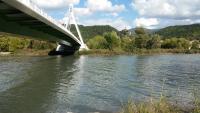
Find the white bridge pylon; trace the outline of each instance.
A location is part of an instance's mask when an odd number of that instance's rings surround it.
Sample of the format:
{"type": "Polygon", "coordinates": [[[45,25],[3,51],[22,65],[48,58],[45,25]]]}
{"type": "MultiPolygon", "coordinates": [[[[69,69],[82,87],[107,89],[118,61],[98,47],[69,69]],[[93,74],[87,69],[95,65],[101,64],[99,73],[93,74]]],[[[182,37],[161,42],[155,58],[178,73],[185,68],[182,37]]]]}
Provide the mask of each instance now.
{"type": "Polygon", "coordinates": [[[78,37],[81,43],[81,45],[79,51],[84,50],[89,50],[86,44],[84,43],[80,30],[75,18],[73,10],[73,4],[70,4],[69,10],[68,21],[66,25],[67,29],[70,31],[72,23],[73,25],[74,23],[77,33],[78,33],[78,37]]]}

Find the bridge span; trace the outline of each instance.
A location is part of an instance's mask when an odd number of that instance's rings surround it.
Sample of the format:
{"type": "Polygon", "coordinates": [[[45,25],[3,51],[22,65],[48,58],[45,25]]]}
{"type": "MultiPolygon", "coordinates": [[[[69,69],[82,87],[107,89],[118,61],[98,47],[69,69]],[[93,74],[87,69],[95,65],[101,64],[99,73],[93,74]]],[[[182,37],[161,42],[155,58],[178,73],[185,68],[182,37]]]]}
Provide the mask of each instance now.
{"type": "Polygon", "coordinates": [[[75,20],[72,7],[69,9],[72,18],[75,22],[76,29],[78,33],[78,37],[73,34],[70,30],[68,26],[70,26],[70,22],[69,24],[65,26],[55,20],[46,13],[39,8],[30,0],[0,0],[0,31],[3,32],[11,33],[21,35],[30,36],[30,37],[42,40],[46,40],[58,42],[58,46],[56,50],[57,52],[61,52],[72,53],[76,51],[77,50],[83,49],[87,49],[87,47],[84,43],[80,32],[75,20]]]}

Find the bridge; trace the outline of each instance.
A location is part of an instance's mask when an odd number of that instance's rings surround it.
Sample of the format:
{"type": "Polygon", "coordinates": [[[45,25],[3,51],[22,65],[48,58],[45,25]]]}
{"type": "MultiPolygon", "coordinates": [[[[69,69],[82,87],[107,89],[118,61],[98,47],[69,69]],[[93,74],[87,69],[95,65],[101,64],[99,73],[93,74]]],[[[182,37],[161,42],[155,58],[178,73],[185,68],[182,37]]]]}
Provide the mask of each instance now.
{"type": "Polygon", "coordinates": [[[64,53],[69,54],[73,53],[78,50],[87,49],[87,47],[84,43],[78,26],[75,20],[75,18],[73,12],[73,6],[70,6],[69,11],[69,22],[66,24],[59,23],[59,22],[55,20],[50,16],[42,10],[35,5],[31,0],[0,0],[0,31],[3,32],[21,35],[28,36],[32,37],[37,39],[44,40],[54,41],[58,43],[58,45],[55,51],[55,52],[60,53],[64,53]],[[70,21],[74,21],[74,23],[78,36],[78,37],[73,34],[70,30],[71,25],[70,21]]]}

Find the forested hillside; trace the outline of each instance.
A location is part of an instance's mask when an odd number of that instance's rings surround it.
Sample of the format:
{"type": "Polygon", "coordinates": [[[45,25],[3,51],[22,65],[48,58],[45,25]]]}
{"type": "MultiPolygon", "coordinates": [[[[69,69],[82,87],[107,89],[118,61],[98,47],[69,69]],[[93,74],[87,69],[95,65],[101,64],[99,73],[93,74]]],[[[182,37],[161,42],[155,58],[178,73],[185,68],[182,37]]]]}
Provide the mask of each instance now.
{"type": "MultiPolygon", "coordinates": [[[[95,37],[97,35],[102,35],[107,32],[112,32],[113,31],[118,32],[117,29],[114,28],[108,25],[103,25],[99,26],[101,25],[97,26],[87,26],[79,25],[79,26],[83,39],[86,41],[91,38],[95,37]]],[[[75,26],[72,26],[71,31],[75,34],[77,35],[77,33],[75,29],[75,26]]]]}
{"type": "Polygon", "coordinates": [[[161,35],[164,38],[170,38],[175,37],[180,38],[195,39],[199,39],[200,41],[200,24],[191,24],[193,25],[188,25],[176,26],[172,26],[161,29],[154,33],[161,35]]]}

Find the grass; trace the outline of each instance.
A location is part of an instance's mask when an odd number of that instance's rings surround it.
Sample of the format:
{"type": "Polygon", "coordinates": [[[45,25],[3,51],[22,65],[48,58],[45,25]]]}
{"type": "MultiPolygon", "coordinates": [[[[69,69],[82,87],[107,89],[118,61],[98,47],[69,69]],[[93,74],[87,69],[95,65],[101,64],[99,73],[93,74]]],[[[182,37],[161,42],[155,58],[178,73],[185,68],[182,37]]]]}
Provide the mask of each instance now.
{"type": "Polygon", "coordinates": [[[150,96],[150,101],[146,102],[139,103],[135,103],[132,99],[129,99],[126,105],[124,105],[119,113],[200,113],[200,97],[199,93],[200,94],[198,89],[195,90],[194,88],[193,93],[193,98],[194,98],[192,106],[194,107],[188,107],[188,108],[184,106],[181,107],[176,104],[173,104],[169,102],[165,96],[163,96],[165,79],[163,79],[162,90],[160,94],[160,99],[156,100],[155,100],[151,97],[150,96]]]}
{"type": "Polygon", "coordinates": [[[173,104],[168,101],[167,102],[167,98],[163,96],[164,82],[166,81],[163,81],[162,91],[160,95],[160,99],[158,100],[154,100],[151,96],[150,101],[146,102],[138,103],[136,103],[131,99],[130,98],[126,105],[124,105],[119,113],[200,113],[200,100],[199,92],[198,90],[194,90],[193,95],[194,101],[193,99],[193,104],[190,104],[194,107],[189,107],[183,106],[185,107],[181,106],[181,107],[176,104],[173,104]]]}
{"type": "Polygon", "coordinates": [[[153,101],[153,99],[152,99],[148,102],[138,103],[134,103],[134,101],[130,99],[129,100],[126,105],[124,105],[119,113],[200,113],[200,103],[199,99],[195,98],[194,102],[193,103],[193,107],[191,108],[177,107],[179,106],[174,105],[171,103],[169,103],[165,97],[162,97],[158,100],[160,101],[153,101]]]}
{"type": "Polygon", "coordinates": [[[161,100],[157,102],[155,101],[156,102],[150,101],[152,102],[142,103],[136,104],[131,100],[128,101],[127,105],[126,105],[123,107],[121,112],[119,113],[181,113],[183,112],[179,109],[175,107],[170,104],[163,98],[162,100],[161,98],[161,100]]]}

